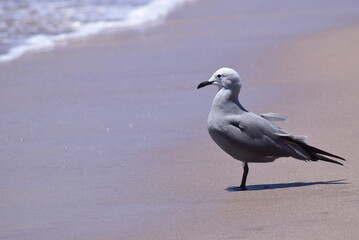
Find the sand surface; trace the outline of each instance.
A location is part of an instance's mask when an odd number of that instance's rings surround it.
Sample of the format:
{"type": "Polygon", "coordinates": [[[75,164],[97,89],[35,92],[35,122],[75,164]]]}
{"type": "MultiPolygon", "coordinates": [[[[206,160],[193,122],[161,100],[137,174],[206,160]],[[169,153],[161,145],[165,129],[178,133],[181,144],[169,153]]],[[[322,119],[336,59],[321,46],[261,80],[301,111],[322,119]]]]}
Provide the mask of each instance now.
{"type": "Polygon", "coordinates": [[[225,1],[206,0],[186,4],[173,13],[167,21],[160,25],[74,42],[51,52],[28,55],[18,60],[0,65],[0,239],[357,239],[359,218],[359,165],[357,161],[359,136],[358,117],[359,67],[359,7],[356,1],[225,1]],[[208,79],[215,70],[221,66],[233,67],[241,73],[243,85],[240,100],[246,108],[257,113],[278,112],[289,115],[289,121],[279,125],[289,131],[309,136],[308,143],[342,156],[348,159],[344,167],[326,163],[307,163],[292,159],[281,159],[269,164],[251,164],[247,183],[250,191],[242,192],[227,191],[227,187],[239,185],[242,173],[241,163],[230,158],[213,143],[206,131],[206,120],[216,88],[195,89],[198,83],[208,79]]]}

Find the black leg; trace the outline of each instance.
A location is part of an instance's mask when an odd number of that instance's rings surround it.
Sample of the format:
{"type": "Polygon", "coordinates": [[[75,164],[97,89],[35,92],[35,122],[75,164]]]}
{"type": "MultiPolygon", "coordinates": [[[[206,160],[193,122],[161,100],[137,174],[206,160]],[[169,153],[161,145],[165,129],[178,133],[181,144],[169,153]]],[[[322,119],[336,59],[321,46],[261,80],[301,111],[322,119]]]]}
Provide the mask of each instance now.
{"type": "Polygon", "coordinates": [[[245,190],[247,189],[246,186],[246,181],[249,170],[249,168],[247,162],[244,162],[243,165],[243,170],[244,168],[242,180],[240,187],[241,190],[245,190]]]}

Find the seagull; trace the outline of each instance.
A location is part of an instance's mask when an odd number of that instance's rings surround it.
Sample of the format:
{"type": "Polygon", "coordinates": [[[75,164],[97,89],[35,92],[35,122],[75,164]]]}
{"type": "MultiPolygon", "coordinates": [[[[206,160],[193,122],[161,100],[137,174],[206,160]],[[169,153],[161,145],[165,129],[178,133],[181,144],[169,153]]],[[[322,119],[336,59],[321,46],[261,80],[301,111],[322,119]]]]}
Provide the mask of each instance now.
{"type": "Polygon", "coordinates": [[[249,170],[248,163],[263,163],[272,162],[277,159],[283,157],[292,157],[296,159],[307,161],[323,161],[343,165],[342,163],[330,158],[335,158],[345,161],[345,159],[330,153],[311,146],[305,143],[305,136],[297,135],[288,132],[273,124],[276,121],[283,121],[288,118],[283,115],[275,113],[256,114],[245,109],[239,101],[238,96],[241,89],[241,80],[239,74],[234,70],[230,68],[221,68],[215,72],[210,79],[199,84],[197,89],[210,85],[218,86],[218,91],[214,98],[208,118],[207,125],[210,136],[221,149],[235,159],[243,162],[243,174],[241,184],[238,190],[246,190],[246,181],[249,170]]]}

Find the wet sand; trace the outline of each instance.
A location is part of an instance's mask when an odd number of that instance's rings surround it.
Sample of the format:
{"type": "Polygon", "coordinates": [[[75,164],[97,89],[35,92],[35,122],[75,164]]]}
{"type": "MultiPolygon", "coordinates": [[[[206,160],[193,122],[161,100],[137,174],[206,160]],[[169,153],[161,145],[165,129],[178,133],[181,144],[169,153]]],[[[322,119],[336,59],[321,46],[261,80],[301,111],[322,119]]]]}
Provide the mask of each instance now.
{"type": "Polygon", "coordinates": [[[183,5],[162,25],[79,41],[46,53],[28,55],[16,61],[0,65],[1,166],[0,171],[0,237],[12,239],[276,239],[356,239],[358,234],[359,204],[359,185],[356,143],[359,139],[358,116],[358,62],[359,16],[355,1],[302,1],[298,3],[283,1],[250,1],[239,5],[237,1],[230,1],[224,6],[217,1],[198,1],[183,5]],[[256,112],[279,112],[289,116],[289,121],[279,125],[289,131],[309,136],[308,143],[345,157],[347,161],[343,167],[326,163],[307,163],[292,159],[281,159],[269,164],[251,164],[248,180],[249,192],[232,192],[225,189],[239,184],[242,172],[241,163],[230,158],[215,145],[207,134],[206,119],[215,92],[215,88],[195,89],[198,83],[207,79],[218,68],[223,66],[233,67],[241,73],[243,84],[241,102],[250,110],[256,112]]]}

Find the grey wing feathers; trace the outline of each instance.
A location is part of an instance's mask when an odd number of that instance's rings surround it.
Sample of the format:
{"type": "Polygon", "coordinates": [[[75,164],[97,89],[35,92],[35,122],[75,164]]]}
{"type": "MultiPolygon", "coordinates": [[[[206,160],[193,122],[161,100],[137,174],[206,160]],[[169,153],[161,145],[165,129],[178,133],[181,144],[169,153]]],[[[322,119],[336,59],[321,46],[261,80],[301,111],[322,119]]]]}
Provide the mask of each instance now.
{"type": "Polygon", "coordinates": [[[232,119],[231,125],[236,126],[241,130],[241,135],[234,134],[233,138],[238,142],[245,142],[247,146],[260,155],[267,156],[290,156],[286,146],[282,141],[278,141],[280,137],[278,136],[281,134],[286,135],[288,133],[261,116],[257,115],[253,113],[248,113],[240,117],[238,116],[232,119]]]}
{"type": "Polygon", "coordinates": [[[278,121],[285,121],[289,118],[287,116],[277,113],[262,113],[264,114],[260,114],[260,116],[269,121],[273,121],[271,122],[278,121]]]}
{"type": "Polygon", "coordinates": [[[276,133],[277,136],[283,137],[287,137],[292,139],[295,140],[303,142],[305,142],[305,141],[307,137],[308,136],[301,135],[297,135],[289,133],[276,133]]]}

